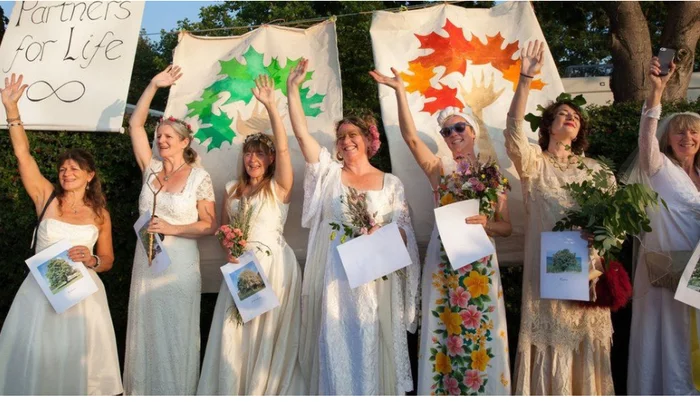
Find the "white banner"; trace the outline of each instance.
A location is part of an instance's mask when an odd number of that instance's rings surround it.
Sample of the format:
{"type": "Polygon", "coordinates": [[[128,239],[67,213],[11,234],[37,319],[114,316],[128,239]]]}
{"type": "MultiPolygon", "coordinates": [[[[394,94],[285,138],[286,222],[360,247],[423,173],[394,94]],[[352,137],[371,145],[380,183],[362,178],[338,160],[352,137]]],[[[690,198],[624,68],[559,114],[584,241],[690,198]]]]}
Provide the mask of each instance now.
{"type": "MultiPolygon", "coordinates": [[[[144,6],[144,2],[118,1],[99,1],[91,2],[25,1],[16,2],[0,48],[0,67],[3,77],[9,77],[12,73],[24,75],[24,83],[29,85],[19,105],[24,126],[31,130],[117,131],[121,129],[144,6]]],[[[7,128],[5,111],[0,107],[0,128],[7,128]]]]}
{"type": "MultiPolygon", "coordinates": [[[[520,183],[513,165],[506,155],[503,134],[507,113],[519,76],[519,46],[536,39],[545,40],[529,2],[508,2],[489,9],[470,9],[449,5],[440,5],[425,9],[395,13],[375,12],[370,30],[376,67],[382,74],[390,74],[391,66],[402,72],[402,77],[407,85],[409,103],[420,137],[439,157],[451,154],[438,132],[439,128],[436,118],[440,110],[449,106],[462,108],[467,104],[485,125],[477,141],[477,151],[487,155],[495,156],[514,189],[508,194],[513,233],[509,238],[496,238],[499,261],[507,263],[522,263],[523,257],[525,215],[520,183]]],[[[403,181],[419,245],[423,250],[427,246],[434,223],[434,205],[430,185],[400,135],[395,95],[389,87],[379,85],[379,95],[383,121],[390,148],[393,173],[403,181]]],[[[527,110],[533,112],[538,104],[545,104],[554,99],[564,90],[550,51],[546,49],[542,74],[533,82],[527,110]]],[[[531,141],[536,142],[537,137],[525,123],[524,128],[531,141]]]]}
{"type": "MultiPolygon", "coordinates": [[[[326,21],[305,30],[272,26],[264,26],[241,36],[231,37],[199,37],[186,33],[181,34],[174,55],[174,64],[182,67],[183,77],[171,88],[165,115],[184,119],[192,125],[195,139],[193,147],[201,157],[203,167],[210,173],[214,186],[217,204],[217,216],[220,212],[227,182],[238,178],[241,166],[240,149],[246,136],[258,132],[272,133],[266,110],[253,96],[251,90],[258,75],[267,74],[273,78],[277,92],[278,108],[283,118],[288,135],[295,180],[285,232],[286,239],[301,262],[305,259],[308,231],[301,228],[301,213],[303,201],[303,182],[305,163],[288,118],[286,95],[286,80],[290,71],[302,57],[309,59],[309,73],[301,88],[302,101],[310,132],[321,144],[332,151],[334,144],[334,123],[342,118],[342,93],[335,28],[334,22],[326,21]]],[[[226,258],[215,237],[211,236],[199,241],[203,292],[218,292],[221,279],[220,267],[226,258]]]]}

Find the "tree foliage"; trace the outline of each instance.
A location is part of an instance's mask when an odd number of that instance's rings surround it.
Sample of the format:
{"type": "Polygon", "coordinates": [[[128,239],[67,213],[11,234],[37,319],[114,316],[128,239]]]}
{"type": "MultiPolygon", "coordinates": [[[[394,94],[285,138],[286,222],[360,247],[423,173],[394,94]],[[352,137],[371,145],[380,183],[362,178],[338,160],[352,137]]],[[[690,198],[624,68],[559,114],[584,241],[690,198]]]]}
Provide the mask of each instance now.
{"type": "Polygon", "coordinates": [[[68,282],[69,277],[76,273],[76,271],[68,262],[61,258],[55,258],[50,260],[47,267],[46,277],[49,282],[50,288],[54,290],[68,282]]]}
{"type": "Polygon", "coordinates": [[[551,270],[548,266],[548,272],[556,273],[573,272],[580,272],[581,268],[574,253],[567,249],[557,251],[552,258],[551,270]]]}

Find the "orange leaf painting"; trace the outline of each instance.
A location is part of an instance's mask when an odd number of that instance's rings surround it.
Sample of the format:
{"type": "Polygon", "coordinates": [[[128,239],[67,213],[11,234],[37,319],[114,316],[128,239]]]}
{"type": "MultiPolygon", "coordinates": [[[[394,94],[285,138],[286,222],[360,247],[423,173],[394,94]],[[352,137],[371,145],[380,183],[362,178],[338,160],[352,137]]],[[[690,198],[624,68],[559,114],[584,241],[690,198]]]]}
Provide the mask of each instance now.
{"type": "Polygon", "coordinates": [[[474,34],[470,42],[474,50],[467,57],[476,65],[481,65],[491,63],[493,67],[500,71],[504,71],[513,65],[518,60],[512,58],[519,49],[519,41],[507,44],[505,48],[501,49],[504,39],[500,32],[496,35],[491,37],[486,35],[486,44],[482,43],[480,39],[474,34]]]}
{"type": "Polygon", "coordinates": [[[467,64],[465,56],[473,50],[473,46],[465,39],[463,29],[456,26],[448,18],[443,28],[447,33],[447,37],[441,36],[434,32],[427,35],[415,35],[421,44],[420,49],[431,49],[435,51],[427,55],[418,57],[414,61],[419,63],[426,67],[431,67],[443,66],[446,68],[445,75],[455,72],[466,74],[467,64]]]}
{"type": "MultiPolygon", "coordinates": [[[[519,58],[516,62],[507,69],[503,71],[503,78],[513,84],[513,91],[516,90],[519,79],[520,70],[521,62],[519,58]]],[[[540,90],[546,85],[541,79],[537,79],[532,81],[530,85],[530,89],[540,90]]]]}
{"type": "Polygon", "coordinates": [[[424,95],[431,85],[430,80],[436,75],[433,71],[433,67],[424,67],[420,63],[414,62],[409,62],[409,71],[414,74],[410,75],[403,72],[399,73],[401,77],[406,84],[406,92],[413,92],[417,91],[424,95]]]}
{"type": "Polygon", "coordinates": [[[445,108],[452,106],[460,108],[464,107],[463,103],[456,97],[457,89],[443,86],[442,89],[438,89],[431,87],[427,89],[424,95],[426,100],[422,111],[427,112],[431,115],[445,108]],[[435,100],[429,101],[427,100],[431,98],[436,98],[435,100]]]}

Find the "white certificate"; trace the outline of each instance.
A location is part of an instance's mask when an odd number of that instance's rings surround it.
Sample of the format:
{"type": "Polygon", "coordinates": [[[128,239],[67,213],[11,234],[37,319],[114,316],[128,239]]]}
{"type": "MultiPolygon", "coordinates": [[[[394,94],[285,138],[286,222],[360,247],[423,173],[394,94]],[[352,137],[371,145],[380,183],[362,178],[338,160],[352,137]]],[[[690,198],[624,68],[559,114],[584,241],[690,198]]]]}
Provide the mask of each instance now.
{"type": "Polygon", "coordinates": [[[481,224],[465,224],[465,218],[479,214],[479,200],[472,199],[449,204],[435,209],[434,211],[440,239],[453,269],[456,270],[495,253],[495,248],[481,224]]]}
{"type": "Polygon", "coordinates": [[[696,309],[700,309],[700,242],[698,242],[684,270],[675,293],[675,299],[691,306],[696,309]]]}
{"type": "Polygon", "coordinates": [[[380,228],[370,235],[363,235],[338,245],[337,249],[348,279],[351,288],[355,288],[410,265],[412,261],[399,231],[398,225],[393,222],[380,228]]]}
{"type": "Polygon", "coordinates": [[[580,231],[564,231],[562,232],[541,232],[540,297],[544,299],[555,299],[589,301],[589,250],[587,241],[582,238],[580,231]]]}
{"type": "Polygon", "coordinates": [[[97,291],[97,286],[84,265],[79,262],[73,262],[68,256],[68,251],[72,246],[68,239],[62,240],[38,253],[25,261],[36,281],[52,306],[59,315],[97,291]]]}
{"type": "Polygon", "coordinates": [[[253,251],[248,251],[238,258],[239,262],[238,264],[229,263],[221,267],[222,272],[228,288],[244,323],[249,321],[279,306],[279,300],[271,287],[259,262],[253,251]]]}
{"type": "MultiPolygon", "coordinates": [[[[154,245],[155,250],[151,268],[154,273],[159,273],[170,267],[171,262],[160,237],[157,233],[154,237],[154,245]]],[[[148,227],[151,219],[151,215],[148,211],[140,217],[133,226],[140,244],[142,245],[147,257],[149,245],[148,227]]]]}

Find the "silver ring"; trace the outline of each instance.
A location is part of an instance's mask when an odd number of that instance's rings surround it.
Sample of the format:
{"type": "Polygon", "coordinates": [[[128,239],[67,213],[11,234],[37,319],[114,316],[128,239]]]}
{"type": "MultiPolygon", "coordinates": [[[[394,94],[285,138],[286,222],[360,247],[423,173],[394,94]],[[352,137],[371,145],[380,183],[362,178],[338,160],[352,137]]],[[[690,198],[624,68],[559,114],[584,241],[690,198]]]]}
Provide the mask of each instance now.
{"type": "Polygon", "coordinates": [[[81,257],[85,257],[85,256],[84,252],[81,252],[81,257]]]}

